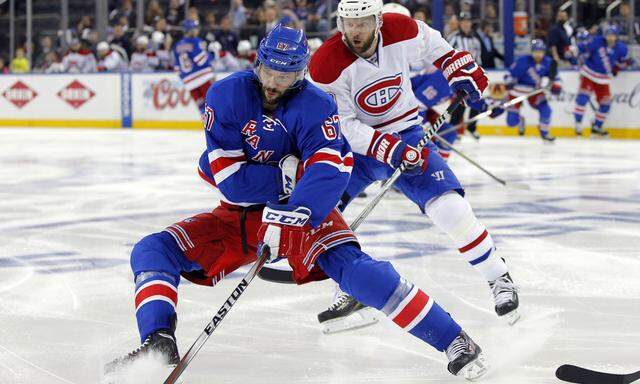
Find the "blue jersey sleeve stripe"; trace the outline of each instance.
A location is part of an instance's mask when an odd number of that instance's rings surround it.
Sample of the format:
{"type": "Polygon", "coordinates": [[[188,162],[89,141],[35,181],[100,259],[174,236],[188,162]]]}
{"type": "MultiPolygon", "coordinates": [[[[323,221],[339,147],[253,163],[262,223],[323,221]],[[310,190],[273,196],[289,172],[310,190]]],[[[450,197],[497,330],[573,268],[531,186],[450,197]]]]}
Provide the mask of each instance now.
{"type": "Polygon", "coordinates": [[[339,151],[329,148],[322,148],[317,151],[304,162],[304,169],[306,169],[312,165],[318,163],[326,164],[338,169],[338,171],[350,174],[352,170],[354,162],[352,153],[350,152],[343,156],[339,151]]]}

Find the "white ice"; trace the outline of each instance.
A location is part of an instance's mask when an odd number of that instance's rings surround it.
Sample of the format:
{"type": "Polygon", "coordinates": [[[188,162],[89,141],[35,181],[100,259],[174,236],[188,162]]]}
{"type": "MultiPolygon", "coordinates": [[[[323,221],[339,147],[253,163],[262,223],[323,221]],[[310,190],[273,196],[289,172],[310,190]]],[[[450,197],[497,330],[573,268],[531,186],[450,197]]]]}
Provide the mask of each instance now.
{"type": "MultiPolygon", "coordinates": [[[[438,300],[483,348],[493,368],[483,383],[555,383],[554,371],[559,364],[570,363],[622,373],[640,368],[640,143],[632,141],[559,139],[555,145],[543,145],[538,139],[484,137],[477,143],[466,137],[459,147],[502,178],[531,186],[530,192],[502,187],[455,155],[449,162],[467,188],[467,197],[496,238],[500,256],[505,257],[521,290],[521,321],[512,328],[499,322],[493,311],[487,283],[461,259],[452,245],[411,203],[395,193],[385,198],[358,232],[365,250],[377,258],[391,260],[400,272],[438,300]]],[[[196,174],[196,161],[205,145],[202,132],[6,129],[0,130],[0,383],[97,383],[104,363],[139,346],[133,306],[133,288],[127,259],[133,243],[143,236],[196,213],[211,210],[218,200],[196,174]]],[[[331,300],[332,286],[328,281],[300,286],[272,284],[256,279],[213,335],[184,375],[185,383],[459,383],[464,381],[444,373],[445,356],[400,330],[387,320],[372,327],[335,335],[323,335],[315,317],[331,300]]],[[[178,338],[181,351],[188,348],[239,280],[245,266],[213,289],[189,284],[180,285],[178,338]]],[[[360,200],[349,209],[346,217],[353,218],[366,201],[360,200]]]]}

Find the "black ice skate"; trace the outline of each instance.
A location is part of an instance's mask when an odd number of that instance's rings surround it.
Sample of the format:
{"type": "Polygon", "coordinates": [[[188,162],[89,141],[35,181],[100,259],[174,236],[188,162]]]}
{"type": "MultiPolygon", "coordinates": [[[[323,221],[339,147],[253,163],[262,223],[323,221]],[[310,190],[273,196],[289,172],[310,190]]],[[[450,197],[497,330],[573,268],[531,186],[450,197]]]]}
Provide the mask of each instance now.
{"type": "Polygon", "coordinates": [[[556,139],[556,137],[552,135],[547,131],[540,131],[541,136],[542,140],[546,143],[553,143],[556,139]]]}
{"type": "Polygon", "coordinates": [[[468,380],[474,380],[484,375],[488,371],[488,366],[485,361],[481,348],[462,330],[460,333],[446,349],[445,353],[449,361],[447,368],[449,372],[456,376],[461,376],[468,380]]]}
{"type": "Polygon", "coordinates": [[[517,288],[508,272],[492,282],[488,282],[492,291],[495,303],[495,310],[498,316],[506,320],[510,326],[519,320],[520,316],[517,310],[519,303],[517,288]]]}
{"type": "Polygon", "coordinates": [[[373,308],[367,307],[349,295],[341,291],[338,291],[335,298],[334,302],[330,305],[328,309],[318,314],[318,320],[323,327],[323,332],[327,334],[364,327],[376,323],[379,319],[379,312],[373,308]]]}
{"type": "Polygon", "coordinates": [[[605,128],[594,126],[596,125],[592,125],[591,130],[592,137],[598,137],[603,138],[608,137],[609,133],[609,132],[604,129],[605,128]]]}
{"type": "Polygon", "coordinates": [[[154,354],[161,357],[167,366],[174,366],[178,364],[180,360],[174,333],[170,330],[158,330],[148,336],[138,348],[124,356],[116,359],[105,366],[105,374],[112,373],[124,368],[141,358],[154,354]]]}

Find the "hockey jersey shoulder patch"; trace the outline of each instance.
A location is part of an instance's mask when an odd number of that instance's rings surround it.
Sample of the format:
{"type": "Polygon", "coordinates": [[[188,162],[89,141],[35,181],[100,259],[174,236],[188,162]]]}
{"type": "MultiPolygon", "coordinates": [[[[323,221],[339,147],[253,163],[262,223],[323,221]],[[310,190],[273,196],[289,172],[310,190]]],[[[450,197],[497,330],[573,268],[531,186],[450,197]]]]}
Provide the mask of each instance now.
{"type": "Polygon", "coordinates": [[[400,14],[392,13],[383,14],[383,24],[381,30],[383,46],[386,46],[415,38],[418,34],[418,24],[411,18],[400,14]]]}
{"type": "Polygon", "coordinates": [[[338,79],[343,71],[350,65],[357,60],[357,56],[351,52],[343,42],[341,33],[337,33],[323,43],[312,57],[309,66],[309,73],[313,81],[322,84],[329,84],[338,79]]]}

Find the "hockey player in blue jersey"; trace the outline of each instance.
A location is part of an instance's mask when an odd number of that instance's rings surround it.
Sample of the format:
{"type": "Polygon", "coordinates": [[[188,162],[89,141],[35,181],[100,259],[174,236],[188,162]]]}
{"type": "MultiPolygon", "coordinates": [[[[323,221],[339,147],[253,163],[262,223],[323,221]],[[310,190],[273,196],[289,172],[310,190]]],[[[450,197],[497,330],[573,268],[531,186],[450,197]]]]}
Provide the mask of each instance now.
{"type": "MultiPolygon", "coordinates": [[[[544,86],[542,79],[546,77],[551,83],[551,94],[558,95],[562,90],[560,80],[552,70],[553,59],[546,55],[546,44],[541,40],[536,39],[531,42],[531,54],[519,57],[510,67],[508,72],[505,76],[505,84],[508,90],[509,99],[513,99],[519,96],[527,94],[544,86]]],[[[542,139],[547,142],[552,142],[556,139],[548,132],[551,121],[552,111],[544,91],[528,98],[529,105],[539,111],[539,130],[542,139]]],[[[519,135],[525,135],[525,120],[520,114],[520,109],[522,102],[507,108],[507,124],[511,127],[518,127],[519,135]]]]}
{"type": "MultiPolygon", "coordinates": [[[[136,288],[135,300],[136,314],[142,345],[133,352],[105,367],[110,371],[123,367],[152,352],[160,353],[168,365],[179,362],[175,333],[178,286],[181,276],[199,284],[212,285],[241,265],[255,262],[257,255],[267,251],[269,262],[284,257],[293,270],[294,279],[300,284],[329,277],[339,283],[342,289],[367,305],[377,308],[403,329],[447,355],[449,362],[447,368],[453,374],[474,380],[486,371],[481,351],[447,312],[418,287],[401,277],[390,263],[375,260],[361,250],[357,240],[336,208],[349,179],[353,163],[352,153],[342,134],[335,100],[304,78],[310,56],[303,31],[276,25],[259,46],[257,65],[254,71],[238,72],[214,84],[207,93],[205,128],[207,149],[201,158],[201,175],[220,191],[221,204],[213,212],[200,214],[172,225],[139,241],[133,248],[131,262],[136,288]]],[[[422,167],[420,163],[407,164],[409,169],[422,167]]]]}
{"type": "Polygon", "coordinates": [[[211,65],[212,57],[206,49],[206,42],[198,37],[200,28],[197,20],[186,19],[182,24],[184,31],[184,38],[177,42],[173,47],[174,71],[179,72],[179,76],[183,83],[185,89],[189,91],[201,114],[204,115],[205,97],[206,93],[213,81],[214,77],[213,69],[211,65]]]}
{"type": "Polygon", "coordinates": [[[580,84],[576,99],[574,114],[576,135],[582,135],[582,122],[591,94],[595,93],[598,106],[591,128],[592,135],[601,136],[607,136],[608,132],[602,127],[611,108],[611,100],[610,83],[620,70],[627,68],[631,63],[626,44],[618,40],[618,26],[610,25],[604,29],[604,35],[595,35],[582,43],[578,44],[580,55],[584,58],[584,62],[580,69],[580,84]]]}
{"type": "MultiPolygon", "coordinates": [[[[448,82],[442,73],[435,67],[425,69],[411,78],[412,89],[417,99],[420,103],[420,115],[423,117],[422,124],[434,124],[440,114],[432,108],[452,97],[452,93],[448,82]]],[[[448,143],[453,144],[457,137],[457,132],[447,121],[438,131],[447,133],[442,136],[448,143]]],[[[449,159],[451,149],[436,139],[435,143],[438,148],[438,152],[444,160],[449,159]]]]}

